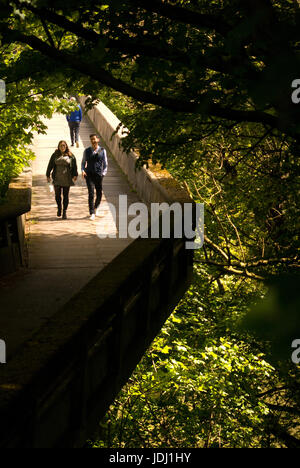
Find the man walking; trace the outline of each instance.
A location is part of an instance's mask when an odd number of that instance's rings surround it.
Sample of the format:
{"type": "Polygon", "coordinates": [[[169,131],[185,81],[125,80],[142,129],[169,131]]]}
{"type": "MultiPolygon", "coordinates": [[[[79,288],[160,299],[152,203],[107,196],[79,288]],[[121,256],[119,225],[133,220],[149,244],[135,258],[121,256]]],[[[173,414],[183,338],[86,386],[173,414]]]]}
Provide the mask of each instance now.
{"type": "MultiPolygon", "coordinates": [[[[78,149],[79,145],[79,134],[80,126],[82,119],[82,112],[81,107],[78,103],[78,108],[69,115],[67,117],[68,124],[70,129],[71,145],[72,146],[74,146],[74,142],[76,142],[76,146],[78,149]]],[[[69,100],[74,101],[76,101],[75,100],[74,96],[69,100]]]]}
{"type": "Polygon", "coordinates": [[[108,166],[107,161],[107,154],[105,149],[99,146],[99,138],[95,133],[90,135],[91,146],[84,151],[81,167],[82,171],[82,176],[85,178],[88,190],[88,195],[90,218],[91,220],[95,220],[95,212],[98,217],[100,214],[100,205],[102,197],[102,185],[103,177],[106,175],[108,166]],[[96,201],[94,196],[96,189],[96,201]]]}

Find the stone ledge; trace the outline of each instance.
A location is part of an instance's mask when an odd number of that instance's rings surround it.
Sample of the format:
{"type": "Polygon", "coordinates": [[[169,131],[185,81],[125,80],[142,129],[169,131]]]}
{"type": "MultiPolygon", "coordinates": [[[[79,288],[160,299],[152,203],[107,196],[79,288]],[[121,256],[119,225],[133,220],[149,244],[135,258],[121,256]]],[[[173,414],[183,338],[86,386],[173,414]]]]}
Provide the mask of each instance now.
{"type": "MultiPolygon", "coordinates": [[[[123,129],[120,121],[102,102],[87,112],[87,114],[92,123],[103,139],[107,147],[122,170],[127,175],[129,181],[140,197],[143,201],[149,204],[152,202],[160,203],[164,202],[171,203],[177,202],[182,203],[192,203],[193,201],[186,188],[181,185],[166,169],[162,169],[159,164],[155,165],[149,160],[149,167],[136,168],[136,162],[138,158],[138,154],[132,151],[128,154],[124,152],[120,146],[121,141],[123,137],[123,129]],[[118,133],[113,134],[120,125],[118,133]]],[[[80,96],[79,101],[83,109],[85,105],[85,96],[80,96]]]]}
{"type": "Polygon", "coordinates": [[[7,199],[0,207],[0,221],[3,221],[7,219],[14,218],[18,217],[30,211],[31,209],[32,180],[32,168],[25,168],[23,172],[17,177],[12,180],[9,186],[7,197],[7,199]]]}

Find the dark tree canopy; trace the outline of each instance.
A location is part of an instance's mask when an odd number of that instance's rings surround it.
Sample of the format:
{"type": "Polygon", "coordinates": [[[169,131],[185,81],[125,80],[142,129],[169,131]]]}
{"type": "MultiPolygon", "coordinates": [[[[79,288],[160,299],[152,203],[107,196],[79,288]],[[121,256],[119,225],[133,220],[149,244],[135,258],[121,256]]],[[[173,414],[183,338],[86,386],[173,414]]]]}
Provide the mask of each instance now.
{"type": "Polygon", "coordinates": [[[278,130],[298,139],[300,135],[297,123],[298,109],[291,99],[293,81],[299,77],[299,42],[300,10],[297,0],[230,0],[218,1],[196,0],[180,1],[146,0],[66,1],[1,1],[1,13],[0,30],[2,45],[13,43],[27,45],[19,58],[20,69],[14,64],[15,78],[38,76],[43,71],[52,74],[62,68],[71,70],[66,75],[84,76],[143,102],[158,105],[173,111],[189,113],[234,122],[255,122],[278,130]]]}

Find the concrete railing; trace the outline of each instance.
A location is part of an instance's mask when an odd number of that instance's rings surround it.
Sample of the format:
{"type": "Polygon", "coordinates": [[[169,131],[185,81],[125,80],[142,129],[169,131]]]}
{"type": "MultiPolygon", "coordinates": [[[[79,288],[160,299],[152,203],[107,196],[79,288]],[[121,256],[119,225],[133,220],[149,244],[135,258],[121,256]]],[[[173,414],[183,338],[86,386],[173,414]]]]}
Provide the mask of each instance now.
{"type": "MultiPolygon", "coordinates": [[[[93,125],[104,141],[105,145],[109,150],[124,173],[127,177],[129,182],[136,191],[142,201],[148,204],[153,203],[166,202],[171,203],[175,201],[180,202],[192,202],[186,189],[181,187],[166,170],[160,171],[155,166],[155,172],[145,167],[137,169],[136,164],[138,156],[132,151],[128,154],[123,151],[121,144],[123,137],[121,123],[119,119],[101,102],[91,110],[86,112],[93,125]]],[[[79,101],[83,109],[85,109],[85,97],[81,96],[79,101]]]]}
{"type": "Polygon", "coordinates": [[[0,205],[0,276],[14,272],[21,266],[25,266],[25,260],[26,256],[25,249],[25,214],[31,210],[32,172],[29,167],[18,177],[12,180],[9,186],[7,195],[7,199],[4,203],[0,205]]]}
{"type": "Polygon", "coordinates": [[[0,383],[0,447],[22,447],[37,448],[82,446],[92,433],[143,355],[147,348],[190,284],[192,272],[192,252],[185,250],[183,239],[161,240],[137,239],[109,265],[103,270],[26,343],[11,362],[1,366],[0,383]]]}

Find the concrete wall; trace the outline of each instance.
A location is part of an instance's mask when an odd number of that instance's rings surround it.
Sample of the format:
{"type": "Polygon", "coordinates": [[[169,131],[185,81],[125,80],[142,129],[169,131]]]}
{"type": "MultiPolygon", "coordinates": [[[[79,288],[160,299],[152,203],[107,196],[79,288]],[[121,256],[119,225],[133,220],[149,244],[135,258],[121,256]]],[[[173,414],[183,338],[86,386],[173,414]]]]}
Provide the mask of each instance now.
{"type": "Polygon", "coordinates": [[[18,177],[14,179],[9,186],[6,202],[0,205],[0,276],[11,273],[15,271],[22,266],[25,266],[26,259],[25,232],[25,221],[26,213],[30,211],[31,207],[32,172],[29,167],[18,177]]]}
{"type": "MultiPolygon", "coordinates": [[[[156,203],[166,202],[171,203],[175,201],[180,202],[191,202],[188,192],[177,183],[176,198],[174,200],[174,195],[168,191],[166,181],[168,179],[172,179],[172,186],[174,192],[174,180],[169,174],[159,177],[150,170],[144,167],[140,169],[136,168],[137,155],[134,152],[126,153],[122,150],[121,143],[123,136],[121,127],[115,135],[114,133],[120,124],[120,120],[101,102],[91,110],[87,111],[88,116],[97,131],[101,136],[104,141],[106,146],[112,154],[115,159],[122,170],[127,176],[130,183],[137,192],[141,200],[148,204],[158,202],[156,203]]],[[[85,108],[85,97],[81,96],[79,101],[83,109],[85,108]]]]}
{"type": "Polygon", "coordinates": [[[192,271],[192,253],[186,250],[182,239],[162,240],[137,239],[109,265],[103,270],[58,313],[47,322],[18,353],[11,362],[1,366],[0,381],[0,448],[27,448],[81,447],[92,434],[99,422],[129,377],[151,342],[190,284],[192,271]]]}

